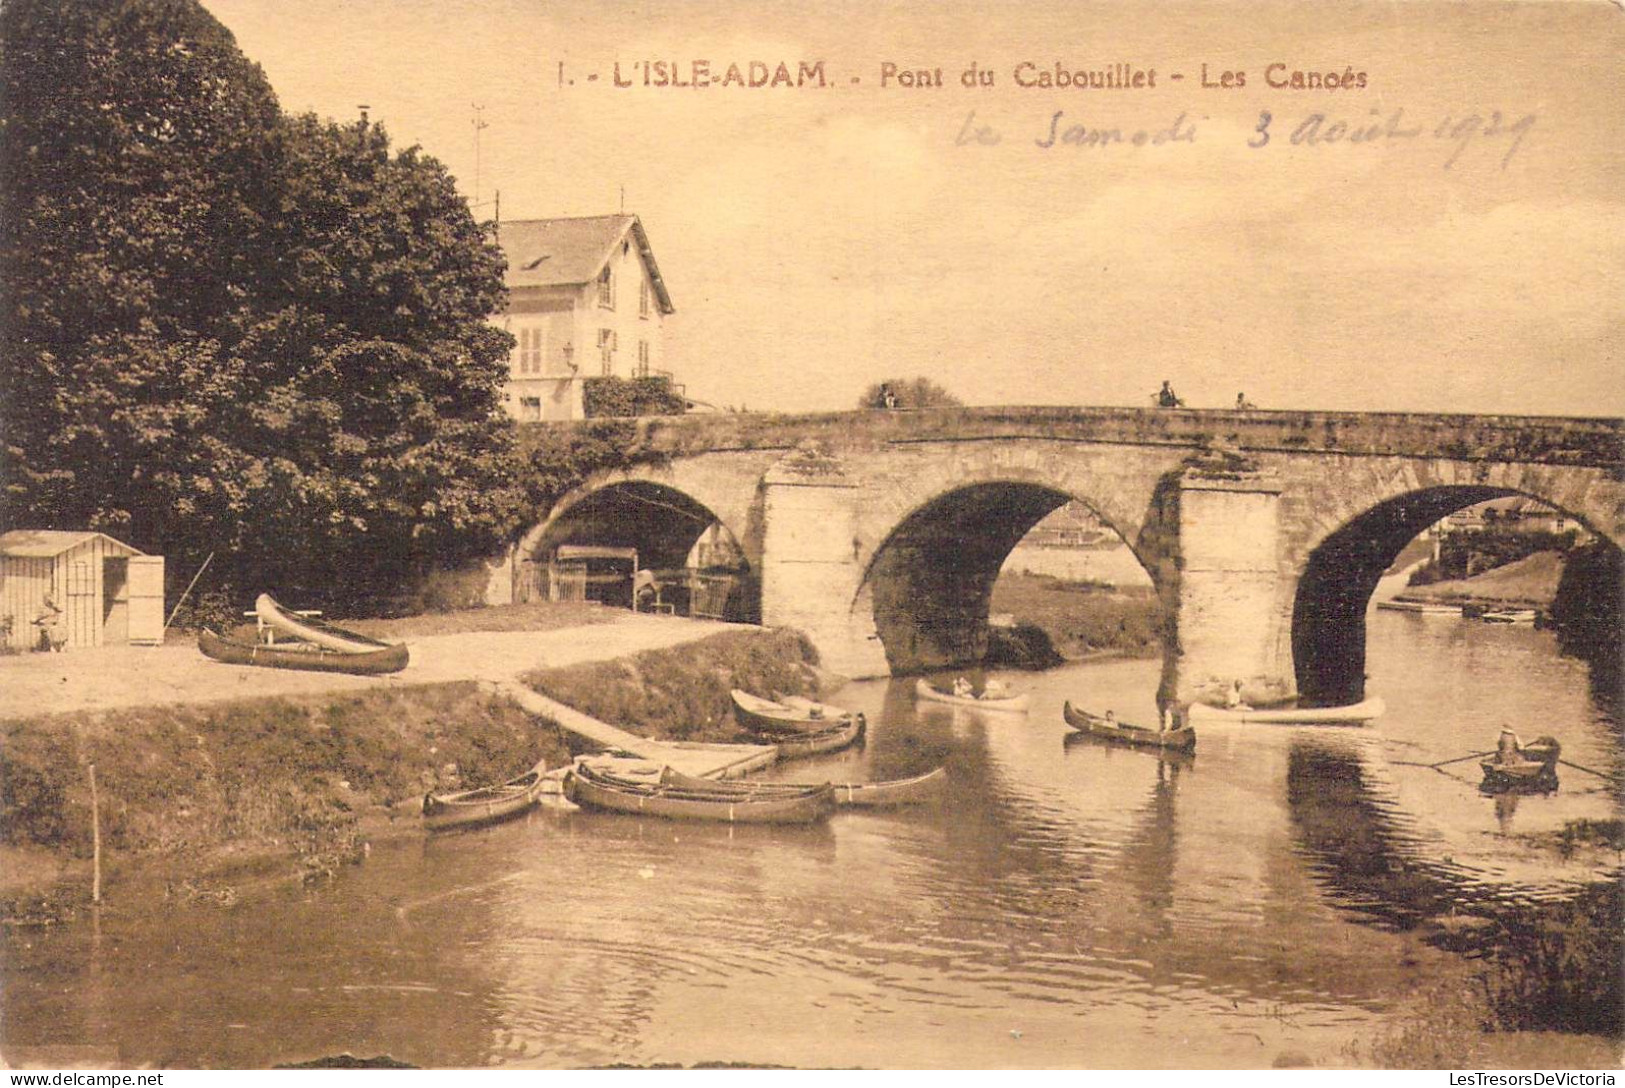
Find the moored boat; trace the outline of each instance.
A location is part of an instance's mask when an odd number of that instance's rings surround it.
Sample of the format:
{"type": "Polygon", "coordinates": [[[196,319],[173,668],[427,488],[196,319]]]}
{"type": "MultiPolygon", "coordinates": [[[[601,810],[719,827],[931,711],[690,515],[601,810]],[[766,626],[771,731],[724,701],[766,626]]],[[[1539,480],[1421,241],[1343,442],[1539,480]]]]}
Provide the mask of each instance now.
{"type": "Polygon", "coordinates": [[[1377,602],[1376,608],[1384,610],[1399,611],[1438,616],[1462,616],[1462,606],[1432,602],[1395,599],[1377,602]]]}
{"type": "Polygon", "coordinates": [[[1162,730],[1120,722],[1074,708],[1069,700],[1063,704],[1063,719],[1075,730],[1108,740],[1134,745],[1185,751],[1194,749],[1196,742],[1196,731],[1188,725],[1176,729],[1162,730]]]}
{"type": "Polygon", "coordinates": [[[916,695],[922,699],[982,710],[995,710],[1021,712],[1028,710],[1031,697],[1027,694],[1003,696],[961,696],[940,690],[922,678],[916,681],[916,695]]]}
{"type": "Polygon", "coordinates": [[[422,810],[425,825],[430,831],[469,827],[493,823],[519,815],[538,803],[546,770],[545,762],[538,762],[531,770],[502,784],[440,794],[432,792],[425,795],[422,810]]]}
{"type": "Polygon", "coordinates": [[[603,810],[684,820],[699,820],[738,823],[811,823],[826,818],[835,807],[833,791],[829,783],[780,794],[746,794],[737,790],[721,789],[705,780],[705,786],[680,784],[663,779],[650,783],[632,781],[596,770],[586,763],[577,764],[565,778],[564,789],[568,799],[582,806],[603,810]]]}
{"type": "Polygon", "coordinates": [[[1512,624],[1534,624],[1537,619],[1537,612],[1533,609],[1500,609],[1485,612],[1481,618],[1485,623],[1512,624]]]}
{"type": "Polygon", "coordinates": [[[866,719],[862,713],[856,713],[832,727],[813,732],[777,735],[773,739],[780,759],[797,758],[842,750],[861,740],[866,733],[866,719]]]}
{"type": "MultiPolygon", "coordinates": [[[[907,778],[863,783],[830,783],[838,807],[893,807],[929,803],[940,798],[947,784],[947,772],[944,766],[925,773],[907,778]]],[[[745,780],[714,780],[693,778],[667,768],[666,780],[677,784],[764,795],[801,791],[816,787],[808,783],[764,782],[745,780]]]]}
{"type": "Polygon", "coordinates": [[[790,701],[788,697],[765,699],[735,688],[730,693],[736,721],[742,728],[755,733],[772,736],[802,734],[827,730],[849,719],[853,715],[843,710],[807,700],[790,701]]]}
{"type": "Polygon", "coordinates": [[[1222,708],[1194,702],[1187,710],[1187,720],[1191,722],[1205,721],[1292,724],[1360,724],[1381,716],[1387,708],[1381,697],[1371,697],[1359,703],[1344,706],[1311,708],[1291,708],[1285,707],[1261,709],[1246,707],[1222,708]]]}
{"type": "Polygon", "coordinates": [[[300,616],[282,606],[267,594],[261,593],[255,601],[255,613],[262,624],[283,635],[301,640],[340,653],[373,653],[392,644],[328,624],[314,618],[300,616]]]}
{"type": "Polygon", "coordinates": [[[284,644],[270,645],[245,643],[225,638],[205,628],[198,635],[198,647],[205,656],[224,663],[309,671],[338,672],[360,675],[381,675],[401,671],[409,662],[409,651],[405,645],[382,645],[368,653],[340,652],[306,644],[284,644]]]}

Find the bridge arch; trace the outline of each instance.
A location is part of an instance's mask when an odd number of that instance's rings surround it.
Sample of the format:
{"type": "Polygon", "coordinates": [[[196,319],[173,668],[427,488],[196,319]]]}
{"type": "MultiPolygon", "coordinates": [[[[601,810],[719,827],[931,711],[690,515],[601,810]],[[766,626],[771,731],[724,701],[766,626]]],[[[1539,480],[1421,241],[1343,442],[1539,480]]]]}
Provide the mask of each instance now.
{"type": "Polygon", "coordinates": [[[1447,515],[1491,499],[1519,495],[1534,499],[1570,517],[1617,550],[1621,539],[1619,486],[1596,469],[1510,464],[1412,463],[1386,477],[1367,475],[1367,487],[1354,489],[1327,481],[1323,494],[1334,498],[1319,511],[1288,561],[1293,576],[1289,619],[1294,677],[1299,695],[1314,703],[1337,704],[1357,701],[1364,697],[1367,606],[1380,578],[1414,537],[1447,515]]]}
{"type": "MultiPolygon", "coordinates": [[[[1044,518],[1070,501],[1086,507],[1116,535],[1124,534],[1089,498],[1054,484],[994,476],[950,486],[930,496],[896,519],[869,551],[850,609],[854,620],[871,622],[893,674],[981,661],[988,649],[988,621],[994,585],[1011,550],[1044,518]]],[[[1143,568],[1147,566],[1133,541],[1125,540],[1143,568]]]]}
{"type": "Polygon", "coordinates": [[[521,600],[547,593],[544,572],[555,549],[566,544],[636,549],[640,568],[671,572],[685,567],[703,538],[719,552],[736,554],[743,562],[726,611],[729,619],[756,620],[760,611],[759,573],[761,532],[750,506],[737,501],[737,491],[706,487],[703,479],[682,479],[683,474],[658,466],[643,466],[630,470],[600,473],[559,499],[544,519],[525,533],[515,549],[515,599],[521,600]]]}

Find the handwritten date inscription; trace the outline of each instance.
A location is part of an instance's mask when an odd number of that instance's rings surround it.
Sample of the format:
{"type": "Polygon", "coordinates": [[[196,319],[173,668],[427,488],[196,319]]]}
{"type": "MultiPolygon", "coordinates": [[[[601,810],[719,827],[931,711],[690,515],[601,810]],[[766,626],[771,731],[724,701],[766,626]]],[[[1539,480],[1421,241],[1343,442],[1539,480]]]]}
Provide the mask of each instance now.
{"type": "MultiPolygon", "coordinates": [[[[1402,107],[1385,114],[1373,109],[1367,117],[1352,119],[1317,110],[1282,122],[1267,109],[1258,113],[1245,146],[1259,152],[1280,145],[1317,149],[1344,145],[1367,146],[1432,143],[1444,149],[1443,169],[1452,169],[1474,145],[1483,142],[1503,151],[1499,166],[1504,170],[1538,120],[1533,113],[1513,119],[1498,110],[1445,116],[1431,125],[1408,120],[1402,107]]],[[[1168,125],[1134,126],[1105,126],[1078,119],[1061,109],[1050,115],[1031,143],[1045,152],[1118,146],[1136,148],[1187,145],[1198,143],[1198,123],[1181,112],[1168,125]]],[[[967,114],[955,138],[955,145],[989,147],[1004,143],[1003,128],[980,119],[973,109],[967,114]]]]}

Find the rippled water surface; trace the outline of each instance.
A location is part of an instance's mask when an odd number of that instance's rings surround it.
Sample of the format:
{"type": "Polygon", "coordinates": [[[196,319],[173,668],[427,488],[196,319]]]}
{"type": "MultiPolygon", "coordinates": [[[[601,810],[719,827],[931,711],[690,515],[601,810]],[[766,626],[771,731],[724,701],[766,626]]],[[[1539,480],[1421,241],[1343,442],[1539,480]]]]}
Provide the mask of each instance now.
{"type": "Polygon", "coordinates": [[[884,814],[844,812],[817,829],[735,828],[550,811],[484,832],[387,844],[329,886],[249,898],[235,908],[120,907],[93,925],[13,932],[4,937],[3,1035],[8,1045],[113,1045],[127,1064],[258,1066],[349,1052],[435,1066],[745,1061],[807,1066],[1266,1066],[1285,1053],[1343,1065],[1349,1040],[1369,1036],[1396,1002],[1448,959],[1404,930],[1409,920],[1485,899],[1542,898],[1603,875],[1531,848],[1519,835],[1618,812],[1599,778],[1564,767],[1557,794],[1497,800],[1478,792],[1476,762],[1417,767],[1491,747],[1500,725],[1561,737],[1565,759],[1598,770],[1619,770],[1618,730],[1590,694],[1584,665],[1558,657],[1548,632],[1377,611],[1371,621],[1369,671],[1390,712],[1370,729],[1204,726],[1195,758],[1181,760],[1064,737],[1062,700],[1151,722],[1157,662],[1107,662],[1006,677],[1035,698],[1027,716],[914,705],[909,682],[852,684],[838,700],[867,711],[872,729],[865,750],[782,770],[794,779],[897,777],[947,763],[952,796],[939,808],[884,814]]]}

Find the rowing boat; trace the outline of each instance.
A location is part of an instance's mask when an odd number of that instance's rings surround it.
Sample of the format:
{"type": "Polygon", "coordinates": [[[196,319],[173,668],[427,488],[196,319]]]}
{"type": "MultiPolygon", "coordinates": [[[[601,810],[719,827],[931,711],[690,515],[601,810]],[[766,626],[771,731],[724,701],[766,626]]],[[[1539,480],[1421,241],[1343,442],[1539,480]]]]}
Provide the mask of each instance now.
{"type": "MultiPolygon", "coordinates": [[[[865,783],[832,783],[835,801],[838,807],[892,807],[933,802],[941,797],[947,781],[946,767],[939,767],[924,774],[907,778],[865,783]]],[[[708,786],[721,792],[734,791],[750,794],[773,795],[816,788],[813,784],[732,780],[714,780],[695,778],[667,768],[663,776],[663,781],[699,788],[708,786]]]]}
{"type": "Polygon", "coordinates": [[[431,792],[425,795],[422,809],[425,826],[430,830],[441,830],[489,824],[518,815],[538,803],[546,769],[545,762],[538,762],[531,770],[503,784],[441,794],[431,792]]]}
{"type": "Polygon", "coordinates": [[[363,653],[333,651],[308,644],[249,644],[225,638],[206,629],[199,633],[198,647],[205,656],[224,663],[309,671],[349,673],[359,675],[381,675],[400,671],[408,665],[409,651],[405,645],[391,646],[383,645],[371,652],[363,653]]]}
{"type": "Polygon", "coordinates": [[[774,699],[764,699],[738,689],[730,691],[736,722],[747,731],[770,736],[792,735],[823,731],[850,718],[851,714],[838,708],[802,699],[792,702],[789,697],[780,696],[774,699]]]}
{"type": "Polygon", "coordinates": [[[1023,712],[1028,709],[1030,698],[1028,694],[1005,696],[960,696],[940,690],[923,679],[916,681],[916,695],[922,699],[983,710],[993,710],[1023,712]]]}
{"type": "Polygon", "coordinates": [[[1483,622],[1503,624],[1534,624],[1537,619],[1537,612],[1532,609],[1504,609],[1484,612],[1481,618],[1483,622]]]}
{"type": "Polygon", "coordinates": [[[372,653],[391,645],[364,635],[331,625],[310,617],[302,617],[283,607],[267,594],[261,593],[255,603],[255,613],[261,623],[281,634],[314,644],[336,652],[357,654],[372,653]]]}
{"type": "Polygon", "coordinates": [[[1134,745],[1186,751],[1194,749],[1196,741],[1195,729],[1187,725],[1176,729],[1161,730],[1119,722],[1076,709],[1067,700],[1063,707],[1063,716],[1068,725],[1079,732],[1109,740],[1134,745]]]}
{"type": "Polygon", "coordinates": [[[1503,763],[1494,758],[1481,761],[1480,765],[1484,775],[1482,788],[1490,790],[1524,789],[1548,791],[1556,789],[1557,783],[1554,761],[1519,759],[1503,763]]]}
{"type": "Polygon", "coordinates": [[[866,718],[860,711],[843,720],[840,724],[819,731],[776,736],[774,742],[780,759],[798,758],[842,750],[862,740],[866,732],[866,718]]]}
{"type": "Polygon", "coordinates": [[[1371,697],[1359,703],[1344,706],[1313,708],[1285,708],[1258,709],[1246,707],[1222,708],[1199,703],[1192,703],[1187,710],[1187,721],[1268,723],[1287,724],[1359,724],[1377,718],[1385,712],[1385,702],[1379,697],[1371,697]]]}
{"type": "Polygon", "coordinates": [[[1437,616],[1462,616],[1462,606],[1430,602],[1396,599],[1378,602],[1376,608],[1386,610],[1399,611],[1437,616]]]}
{"type": "Polygon", "coordinates": [[[569,800],[589,808],[683,820],[704,820],[737,823],[811,823],[826,818],[835,807],[833,788],[827,783],[781,794],[745,794],[736,790],[720,789],[706,780],[704,787],[664,781],[649,783],[635,782],[602,772],[586,764],[577,764],[565,778],[564,791],[569,800]]]}

